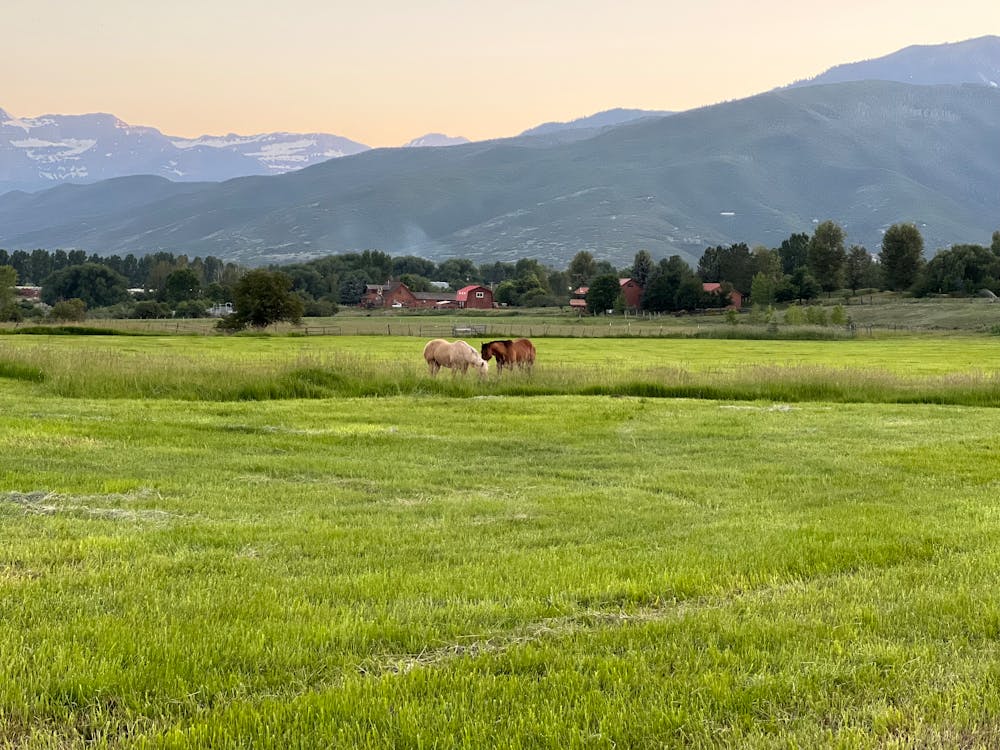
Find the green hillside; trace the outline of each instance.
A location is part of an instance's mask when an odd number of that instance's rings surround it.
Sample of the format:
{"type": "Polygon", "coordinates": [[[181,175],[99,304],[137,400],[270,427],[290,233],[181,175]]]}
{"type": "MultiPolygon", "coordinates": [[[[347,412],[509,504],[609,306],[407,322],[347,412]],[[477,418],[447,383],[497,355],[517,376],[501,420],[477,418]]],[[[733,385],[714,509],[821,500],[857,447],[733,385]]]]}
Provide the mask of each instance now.
{"type": "Polygon", "coordinates": [[[383,149],[334,160],[287,175],[238,179],[215,185],[175,185],[123,181],[109,190],[107,183],[73,189],[86,212],[62,201],[54,208],[49,194],[0,196],[0,247],[78,247],[99,252],[142,252],[164,249],[256,263],[368,248],[435,258],[461,256],[480,261],[530,256],[560,266],[581,249],[623,263],[644,247],[658,257],[676,253],[694,262],[707,245],[740,241],[773,246],[793,232],[810,231],[814,222],[832,218],[846,229],[849,241],[877,250],[882,229],[896,222],[911,221],[920,226],[929,251],[957,242],[983,242],[997,226],[1000,201],[1000,91],[980,86],[913,86],[883,82],[862,82],[789,89],[606,130],[591,138],[569,143],[528,137],[440,149],[383,149]],[[147,189],[158,193],[144,201],[147,189]]]}

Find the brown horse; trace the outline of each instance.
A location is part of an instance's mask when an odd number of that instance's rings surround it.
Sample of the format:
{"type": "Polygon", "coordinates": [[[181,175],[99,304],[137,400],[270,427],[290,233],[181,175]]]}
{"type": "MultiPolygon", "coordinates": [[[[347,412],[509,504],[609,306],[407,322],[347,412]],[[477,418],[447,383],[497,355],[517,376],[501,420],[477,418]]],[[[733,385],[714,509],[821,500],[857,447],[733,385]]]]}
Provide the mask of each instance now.
{"type": "Polygon", "coordinates": [[[482,359],[487,361],[492,357],[496,358],[498,376],[505,366],[509,368],[515,365],[530,370],[535,361],[536,349],[530,340],[525,338],[515,340],[496,340],[483,343],[480,351],[482,359]]]}

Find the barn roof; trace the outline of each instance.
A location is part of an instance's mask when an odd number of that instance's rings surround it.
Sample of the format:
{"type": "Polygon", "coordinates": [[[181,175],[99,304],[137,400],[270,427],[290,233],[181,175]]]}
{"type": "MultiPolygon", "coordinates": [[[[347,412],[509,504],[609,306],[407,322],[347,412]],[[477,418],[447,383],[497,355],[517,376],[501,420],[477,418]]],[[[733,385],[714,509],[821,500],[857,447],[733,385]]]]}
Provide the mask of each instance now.
{"type": "Polygon", "coordinates": [[[456,301],[456,297],[455,293],[447,292],[412,292],[413,296],[418,300],[439,301],[456,301]]]}

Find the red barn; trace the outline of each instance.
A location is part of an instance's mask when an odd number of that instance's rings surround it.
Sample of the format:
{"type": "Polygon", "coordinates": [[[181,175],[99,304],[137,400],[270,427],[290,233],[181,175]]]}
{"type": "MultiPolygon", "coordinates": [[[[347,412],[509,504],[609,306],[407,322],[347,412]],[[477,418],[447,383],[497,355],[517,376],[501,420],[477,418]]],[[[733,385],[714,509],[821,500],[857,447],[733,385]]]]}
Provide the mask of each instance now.
{"type": "Polygon", "coordinates": [[[456,294],[456,300],[459,307],[467,309],[492,309],[494,305],[493,294],[492,290],[486,287],[478,285],[470,285],[458,290],[456,294]]]}
{"type": "Polygon", "coordinates": [[[631,310],[637,310],[640,306],[643,289],[634,279],[628,278],[618,279],[625,304],[625,308],[631,310]]]}

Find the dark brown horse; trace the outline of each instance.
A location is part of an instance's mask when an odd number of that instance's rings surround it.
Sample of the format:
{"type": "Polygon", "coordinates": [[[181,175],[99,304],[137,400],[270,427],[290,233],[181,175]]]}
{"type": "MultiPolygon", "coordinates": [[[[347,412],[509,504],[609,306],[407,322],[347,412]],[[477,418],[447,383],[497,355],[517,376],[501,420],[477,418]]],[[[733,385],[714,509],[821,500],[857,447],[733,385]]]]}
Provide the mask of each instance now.
{"type": "Polygon", "coordinates": [[[483,343],[481,347],[481,358],[487,361],[492,357],[496,358],[498,376],[504,368],[516,365],[530,370],[535,361],[536,349],[530,340],[525,338],[514,340],[496,340],[483,343]]]}

